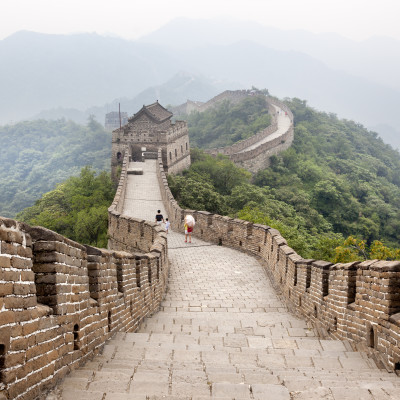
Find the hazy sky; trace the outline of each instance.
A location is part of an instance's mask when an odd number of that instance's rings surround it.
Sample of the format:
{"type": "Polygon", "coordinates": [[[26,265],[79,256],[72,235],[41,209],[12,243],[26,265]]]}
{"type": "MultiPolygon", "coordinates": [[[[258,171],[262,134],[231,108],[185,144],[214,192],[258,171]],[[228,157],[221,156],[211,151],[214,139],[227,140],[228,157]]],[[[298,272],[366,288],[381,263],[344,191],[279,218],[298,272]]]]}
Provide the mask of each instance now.
{"type": "Polygon", "coordinates": [[[222,17],[255,21],[267,26],[285,29],[302,29],[317,33],[326,32],[336,32],[353,39],[360,40],[376,35],[393,37],[400,40],[400,0],[394,0],[147,0],[0,0],[0,40],[19,30],[29,30],[47,33],[62,33],[95,32],[102,34],[119,36],[129,39],[135,39],[152,31],[178,17],[186,17],[204,19],[222,17]]]}

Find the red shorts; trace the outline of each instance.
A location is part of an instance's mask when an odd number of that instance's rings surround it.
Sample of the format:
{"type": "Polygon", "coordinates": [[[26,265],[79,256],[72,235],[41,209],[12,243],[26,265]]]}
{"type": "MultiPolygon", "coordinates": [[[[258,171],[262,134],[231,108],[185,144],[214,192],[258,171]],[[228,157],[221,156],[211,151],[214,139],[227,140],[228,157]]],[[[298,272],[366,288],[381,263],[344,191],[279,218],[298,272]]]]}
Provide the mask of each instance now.
{"type": "Polygon", "coordinates": [[[190,233],[193,231],[193,227],[187,227],[187,232],[190,233]]]}

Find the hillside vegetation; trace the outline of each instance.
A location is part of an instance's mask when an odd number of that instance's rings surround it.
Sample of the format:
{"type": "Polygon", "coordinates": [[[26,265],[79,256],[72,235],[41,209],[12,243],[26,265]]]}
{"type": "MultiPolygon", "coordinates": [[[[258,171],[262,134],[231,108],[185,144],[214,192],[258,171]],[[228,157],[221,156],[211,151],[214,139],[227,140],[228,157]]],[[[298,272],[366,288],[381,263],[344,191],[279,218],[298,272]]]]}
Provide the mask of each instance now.
{"type": "Polygon", "coordinates": [[[193,165],[183,176],[169,176],[172,192],[183,207],[195,209],[205,209],[211,212],[226,214],[277,228],[295,250],[305,258],[316,258],[334,261],[347,261],[366,258],[400,258],[400,252],[394,249],[400,246],[400,154],[378,139],[376,134],[351,121],[339,120],[335,115],[318,112],[307,106],[306,102],[298,99],[285,101],[293,112],[295,120],[295,137],[292,147],[278,156],[273,157],[271,167],[259,172],[253,177],[222,157],[214,159],[197,150],[193,151],[193,165]]]}
{"type": "Polygon", "coordinates": [[[0,201],[0,215],[7,217],[14,217],[16,213],[33,204],[44,193],[49,191],[72,175],[78,175],[83,166],[90,165],[97,171],[110,170],[111,144],[110,134],[105,132],[101,125],[92,119],[84,126],[63,119],[55,121],[36,120],[22,122],[14,125],[0,126],[0,139],[3,151],[0,152],[0,201]]]}
{"type": "Polygon", "coordinates": [[[108,209],[114,197],[115,192],[109,173],[104,171],[97,175],[90,167],[84,167],[78,176],[71,177],[57,186],[57,188],[45,194],[31,207],[27,208],[17,215],[17,219],[33,225],[43,226],[78,242],[105,248],[107,247],[108,209]]]}
{"type": "Polygon", "coordinates": [[[257,133],[262,129],[270,125],[271,121],[271,117],[268,112],[265,96],[261,95],[249,97],[237,104],[233,104],[227,100],[224,101],[215,108],[211,108],[203,112],[193,112],[186,116],[179,116],[176,118],[187,120],[191,146],[206,148],[224,147],[249,137],[257,133]]]}

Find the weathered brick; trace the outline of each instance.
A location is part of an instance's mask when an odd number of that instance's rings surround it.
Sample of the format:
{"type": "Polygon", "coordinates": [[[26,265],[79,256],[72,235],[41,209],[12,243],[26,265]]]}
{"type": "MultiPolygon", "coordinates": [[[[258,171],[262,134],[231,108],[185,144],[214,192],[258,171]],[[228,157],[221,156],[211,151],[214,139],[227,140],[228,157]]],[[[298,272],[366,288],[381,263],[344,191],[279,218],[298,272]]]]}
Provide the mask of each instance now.
{"type": "Polygon", "coordinates": [[[11,350],[16,351],[27,350],[28,340],[24,337],[13,340],[11,343],[11,350]]]}
{"type": "Polygon", "coordinates": [[[12,257],[11,262],[11,264],[13,268],[22,269],[31,269],[32,267],[32,260],[30,259],[16,257],[12,257]]]}
{"type": "Polygon", "coordinates": [[[23,364],[25,361],[25,352],[22,352],[18,353],[7,353],[4,358],[4,367],[7,368],[13,367],[17,365],[23,364]]]}
{"type": "Polygon", "coordinates": [[[21,271],[20,276],[21,276],[21,280],[27,282],[25,281],[34,282],[35,280],[35,275],[33,271],[21,271]]]}
{"type": "Polygon", "coordinates": [[[17,249],[17,255],[21,257],[24,257],[32,259],[33,256],[32,249],[33,248],[29,247],[18,246],[17,249]]]}
{"type": "Polygon", "coordinates": [[[26,284],[22,283],[14,284],[14,294],[17,295],[23,295],[36,294],[36,287],[34,283],[33,282],[31,283],[26,284]]]}
{"type": "Polygon", "coordinates": [[[13,294],[14,286],[15,285],[11,282],[6,282],[8,283],[0,283],[0,296],[5,296],[13,294]]]}
{"type": "Polygon", "coordinates": [[[31,334],[39,329],[39,321],[34,321],[27,323],[22,326],[22,334],[26,336],[31,334]]]}
{"type": "Polygon", "coordinates": [[[9,296],[4,298],[4,304],[5,308],[10,310],[13,309],[20,308],[24,308],[24,298],[22,297],[9,296]]]}
{"type": "MultiPolygon", "coordinates": [[[[3,268],[10,268],[11,266],[11,258],[9,257],[4,256],[0,255],[0,267],[3,268]]],[[[0,245],[1,247],[1,243],[0,245]]]]}

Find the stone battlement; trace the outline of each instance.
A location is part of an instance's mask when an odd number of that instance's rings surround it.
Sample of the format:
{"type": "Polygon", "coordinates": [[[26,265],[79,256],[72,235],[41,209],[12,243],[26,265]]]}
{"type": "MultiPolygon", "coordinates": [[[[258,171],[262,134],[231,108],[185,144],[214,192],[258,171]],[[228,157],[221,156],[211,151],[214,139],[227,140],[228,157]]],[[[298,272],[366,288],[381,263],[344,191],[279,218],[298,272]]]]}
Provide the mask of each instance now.
{"type": "Polygon", "coordinates": [[[277,130],[278,128],[277,120],[275,110],[271,105],[271,104],[267,102],[267,106],[272,119],[271,125],[252,136],[248,138],[235,143],[229,146],[217,148],[206,150],[206,152],[213,155],[222,154],[232,156],[236,153],[240,152],[269,136],[277,130]]]}
{"type": "Polygon", "coordinates": [[[13,220],[0,217],[1,312],[0,317],[0,399],[34,399],[49,390],[68,373],[101,352],[105,342],[117,332],[134,332],[143,319],[158,309],[166,288],[168,272],[167,243],[165,232],[153,223],[125,217],[118,212],[124,197],[126,182],[126,169],[124,165],[115,200],[109,210],[110,232],[114,233],[110,240],[113,250],[100,249],[79,244],[45,228],[33,227],[13,220]]]}
{"type": "Polygon", "coordinates": [[[293,142],[294,136],[293,113],[283,102],[271,97],[266,98],[268,110],[273,119],[271,125],[251,137],[226,147],[206,150],[206,152],[213,155],[222,154],[228,155],[233,162],[250,171],[255,173],[259,170],[268,166],[270,157],[283,151],[289,148],[293,142]],[[266,141],[266,139],[277,132],[279,128],[276,112],[273,105],[278,107],[286,113],[291,122],[288,129],[275,138],[271,140],[266,141]],[[258,141],[261,144],[255,147],[258,141]]]}
{"type": "Polygon", "coordinates": [[[259,258],[289,307],[312,321],[318,326],[320,331],[340,339],[347,339],[357,346],[363,346],[373,354],[377,362],[391,370],[400,370],[400,294],[398,289],[400,285],[400,262],[370,260],[362,263],[338,264],[334,265],[325,261],[304,259],[288,246],[286,241],[277,230],[261,225],[203,211],[185,210],[179,207],[168,186],[167,179],[162,167],[159,153],[159,162],[158,177],[165,206],[173,229],[183,231],[184,217],[189,213],[197,220],[193,235],[209,242],[238,249],[259,258]]]}
{"type": "MultiPolygon", "coordinates": [[[[255,173],[259,170],[268,166],[270,157],[279,153],[289,148],[293,142],[294,136],[294,126],[293,122],[294,118],[292,112],[284,103],[273,97],[268,96],[266,99],[266,106],[272,118],[271,125],[249,138],[240,141],[229,146],[205,150],[208,153],[212,155],[223,154],[228,156],[233,162],[250,171],[255,173]],[[285,112],[291,122],[287,130],[281,133],[277,137],[267,141],[266,139],[277,132],[279,128],[277,114],[274,106],[278,107],[285,112]],[[261,144],[255,147],[258,141],[261,144]]],[[[202,112],[208,109],[215,107],[223,101],[228,100],[232,103],[237,103],[250,96],[255,94],[253,91],[245,90],[239,90],[233,91],[227,90],[205,103],[188,101],[184,104],[171,109],[176,113],[184,113],[188,114],[193,111],[202,112]]]]}
{"type": "MultiPolygon", "coordinates": [[[[68,373],[100,353],[106,341],[118,332],[135,332],[143,319],[158,310],[166,289],[169,268],[168,261],[167,236],[164,230],[153,222],[127,216],[123,214],[127,185],[128,164],[132,156],[130,147],[121,145],[120,177],[115,198],[108,211],[109,223],[109,250],[82,245],[44,228],[31,226],[9,219],[0,217],[0,304],[0,399],[37,399],[55,385],[68,373]]],[[[165,165],[167,156],[171,166],[180,170],[187,167],[189,147],[187,142],[178,138],[165,149],[158,148],[157,176],[165,208],[173,229],[183,231],[184,216],[191,213],[196,220],[194,235],[209,242],[238,249],[258,258],[290,308],[313,322],[320,332],[335,338],[345,339],[368,350],[374,357],[377,363],[391,371],[400,369],[400,262],[370,260],[361,263],[335,264],[319,260],[305,260],[292,249],[278,231],[267,226],[200,211],[181,209],[168,188],[165,165]]],[[[265,151],[261,144],[255,151],[265,151]]]]}
{"type": "Polygon", "coordinates": [[[195,101],[187,100],[187,102],[178,106],[171,107],[171,111],[176,115],[189,114],[195,111],[199,112],[203,112],[218,105],[223,101],[228,100],[232,103],[237,103],[246,98],[253,93],[249,90],[236,90],[234,91],[230,90],[226,90],[206,102],[195,101]]]}

